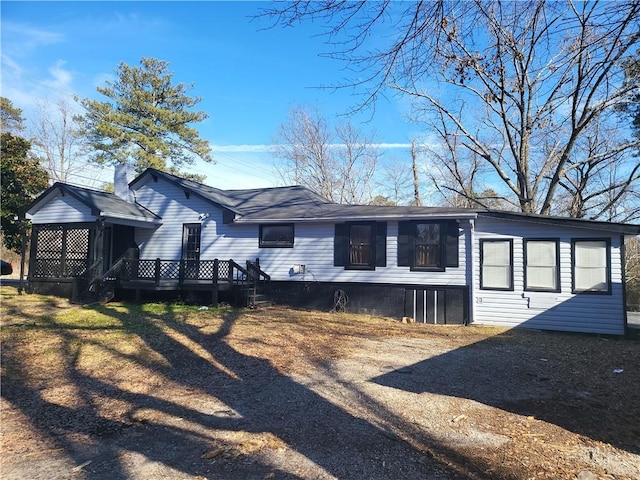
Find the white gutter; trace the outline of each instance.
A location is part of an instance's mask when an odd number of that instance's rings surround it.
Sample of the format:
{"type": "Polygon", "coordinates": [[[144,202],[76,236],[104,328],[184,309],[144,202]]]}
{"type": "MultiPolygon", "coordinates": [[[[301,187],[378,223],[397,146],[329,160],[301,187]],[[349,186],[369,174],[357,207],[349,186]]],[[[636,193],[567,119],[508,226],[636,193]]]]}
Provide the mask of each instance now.
{"type": "Polygon", "coordinates": [[[152,228],[156,226],[162,225],[161,219],[155,218],[148,218],[129,215],[100,215],[99,219],[101,218],[110,223],[123,224],[123,225],[138,226],[142,228],[152,228]]]}

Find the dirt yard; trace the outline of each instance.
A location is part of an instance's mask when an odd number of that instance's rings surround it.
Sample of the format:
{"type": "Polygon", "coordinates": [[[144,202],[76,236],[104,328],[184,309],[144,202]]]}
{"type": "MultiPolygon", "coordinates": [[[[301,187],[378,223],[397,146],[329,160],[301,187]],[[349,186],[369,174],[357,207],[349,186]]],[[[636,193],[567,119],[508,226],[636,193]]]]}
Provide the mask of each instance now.
{"type": "Polygon", "coordinates": [[[273,307],[255,310],[208,309],[176,304],[111,304],[79,308],[54,297],[19,294],[5,285],[1,289],[2,340],[1,475],[3,479],[412,479],[640,479],[640,340],[472,327],[409,325],[383,318],[301,311],[273,307]]]}

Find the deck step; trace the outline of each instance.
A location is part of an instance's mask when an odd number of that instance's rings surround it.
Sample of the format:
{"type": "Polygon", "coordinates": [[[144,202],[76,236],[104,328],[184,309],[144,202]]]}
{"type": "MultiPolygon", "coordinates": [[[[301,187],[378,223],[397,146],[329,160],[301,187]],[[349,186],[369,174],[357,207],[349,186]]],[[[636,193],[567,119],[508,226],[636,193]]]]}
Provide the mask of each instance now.
{"type": "Polygon", "coordinates": [[[272,305],[272,303],[267,295],[260,293],[253,295],[249,293],[247,304],[252,308],[272,305]]]}

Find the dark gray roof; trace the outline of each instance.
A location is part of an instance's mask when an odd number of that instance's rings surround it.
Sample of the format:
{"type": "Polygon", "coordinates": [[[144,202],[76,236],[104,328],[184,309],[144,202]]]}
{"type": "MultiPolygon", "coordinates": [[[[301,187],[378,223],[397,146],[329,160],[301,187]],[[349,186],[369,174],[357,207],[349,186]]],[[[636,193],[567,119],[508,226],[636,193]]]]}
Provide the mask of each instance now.
{"type": "Polygon", "coordinates": [[[367,220],[379,218],[426,218],[475,216],[479,210],[454,208],[393,206],[354,205],[336,204],[317,194],[303,186],[293,186],[240,190],[222,190],[164,172],[149,168],[129,185],[133,188],[145,175],[158,176],[180,187],[211,201],[220,206],[235,213],[235,222],[242,223],[289,221],[338,220],[355,219],[367,220]]]}
{"type": "Polygon", "coordinates": [[[562,217],[554,217],[505,211],[492,211],[480,208],[426,207],[357,205],[336,204],[302,186],[295,186],[240,190],[222,190],[153,169],[148,169],[131,183],[132,188],[146,175],[159,176],[234,213],[234,222],[241,223],[277,222],[382,220],[389,219],[412,219],[473,218],[483,216],[514,220],[571,225],[579,227],[603,229],[630,234],[640,234],[640,226],[562,217]]]}
{"type": "Polygon", "coordinates": [[[133,181],[130,185],[133,189],[145,175],[158,176],[174,184],[235,213],[239,216],[253,215],[276,207],[308,209],[332,203],[303,186],[293,186],[239,190],[222,190],[164,172],[149,168],[133,181]]]}
{"type": "Polygon", "coordinates": [[[640,225],[618,223],[594,220],[582,218],[564,217],[535,214],[511,211],[502,211],[492,210],[480,213],[481,216],[497,218],[506,220],[525,221],[555,225],[560,226],[567,226],[605,230],[612,232],[633,235],[640,235],[640,225]]]}
{"type": "Polygon", "coordinates": [[[93,215],[106,217],[138,219],[144,221],[155,221],[161,218],[139,204],[127,202],[114,194],[71,185],[63,183],[57,182],[35,200],[26,211],[29,213],[38,206],[41,200],[47,198],[58,191],[73,197],[91,209],[93,215]]]}
{"type": "Polygon", "coordinates": [[[262,220],[273,220],[282,219],[303,221],[308,220],[353,220],[398,219],[403,218],[407,219],[430,218],[447,218],[451,217],[462,218],[475,217],[478,211],[474,209],[449,208],[437,207],[384,206],[366,205],[349,205],[328,203],[323,205],[311,206],[276,206],[272,208],[245,215],[238,219],[239,222],[252,222],[262,220]]]}

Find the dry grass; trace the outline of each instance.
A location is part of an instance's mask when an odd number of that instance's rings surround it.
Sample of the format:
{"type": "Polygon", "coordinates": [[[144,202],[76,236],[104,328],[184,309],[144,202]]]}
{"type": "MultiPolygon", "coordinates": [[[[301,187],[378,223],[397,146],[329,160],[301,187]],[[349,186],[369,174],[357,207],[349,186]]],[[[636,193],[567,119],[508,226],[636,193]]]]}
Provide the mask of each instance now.
{"type": "MultiPolygon", "coordinates": [[[[557,397],[518,404],[486,407],[474,400],[474,385],[467,385],[459,397],[433,392],[416,395],[380,385],[375,392],[390,396],[376,399],[358,386],[344,382],[318,391],[332,402],[344,394],[347,403],[334,411],[338,417],[349,411],[348,421],[361,416],[372,425],[392,422],[370,405],[392,405],[399,424],[390,426],[415,450],[470,478],[572,478],[584,463],[575,456],[587,448],[600,454],[610,448],[614,459],[622,458],[621,448],[634,453],[640,452],[640,373],[640,348],[637,341],[487,328],[443,327],[403,324],[388,319],[356,315],[301,311],[275,307],[256,311],[224,307],[205,310],[189,305],[112,303],[87,307],[73,306],[63,299],[36,295],[18,295],[14,288],[4,286],[0,289],[3,401],[3,427],[1,449],[6,459],[53,455],[62,437],[74,444],[95,443],[105,434],[131,427],[162,428],[164,432],[189,432],[181,440],[198,438],[197,459],[208,464],[279,452],[291,462],[291,444],[263,426],[252,432],[249,424],[215,430],[202,418],[241,418],[225,389],[245,391],[243,386],[292,379],[293,396],[307,398],[312,386],[300,387],[300,382],[339,380],[339,366],[373,364],[390,353],[371,351],[371,345],[429,358],[415,347],[431,349],[444,359],[448,353],[486,349],[517,362],[523,351],[524,378],[509,379],[508,364],[496,372],[496,389],[505,389],[505,399],[520,385],[546,385],[557,397]],[[509,441],[496,449],[439,449],[419,439],[414,415],[425,415],[415,400],[429,398],[431,411],[444,416],[422,427],[434,435],[474,428],[509,441]],[[404,412],[401,402],[415,402],[404,412]],[[615,369],[625,370],[623,376],[610,374],[615,369]]],[[[602,462],[590,469],[614,479],[631,478],[622,474],[610,474],[602,462]]],[[[294,415],[293,419],[308,428],[323,420],[294,415]]],[[[500,365],[500,359],[484,358],[488,366],[500,365]]],[[[261,418],[260,404],[247,409],[261,418]]],[[[347,456],[369,455],[354,448],[347,456]]],[[[264,415],[270,415],[273,405],[266,404],[264,415]]],[[[474,381],[473,377],[465,376],[455,381],[474,381]]]]}

